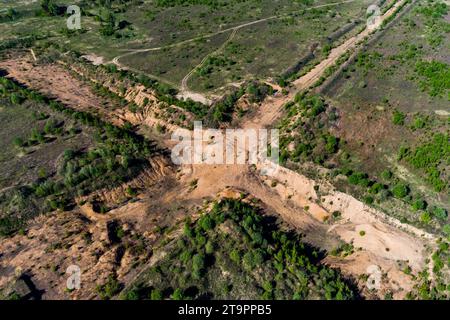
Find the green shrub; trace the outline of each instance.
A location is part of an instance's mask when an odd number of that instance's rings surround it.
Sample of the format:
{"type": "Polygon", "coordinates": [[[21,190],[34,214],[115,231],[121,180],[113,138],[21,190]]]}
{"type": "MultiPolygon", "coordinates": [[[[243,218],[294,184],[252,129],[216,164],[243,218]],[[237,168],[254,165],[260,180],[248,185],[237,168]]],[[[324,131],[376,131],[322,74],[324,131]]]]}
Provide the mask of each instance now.
{"type": "Polygon", "coordinates": [[[124,300],[128,300],[135,301],[140,299],[140,297],[138,292],[139,291],[135,289],[127,292],[125,296],[123,298],[124,300]]]}
{"type": "Polygon", "coordinates": [[[416,129],[421,129],[425,127],[426,123],[426,122],[422,117],[418,116],[417,117],[416,116],[414,120],[413,127],[416,129]]]}
{"type": "Polygon", "coordinates": [[[204,271],[205,265],[205,257],[203,254],[199,253],[200,254],[196,254],[193,256],[192,263],[193,273],[197,275],[201,275],[204,271]]]}
{"type": "Polygon", "coordinates": [[[10,100],[13,105],[17,105],[21,104],[24,100],[24,99],[20,94],[13,92],[10,96],[10,100]]]}
{"type": "Polygon", "coordinates": [[[450,224],[445,224],[447,225],[444,225],[442,229],[445,234],[449,237],[450,237],[450,224]]]}
{"type": "Polygon", "coordinates": [[[425,210],[427,206],[427,202],[421,199],[417,199],[417,201],[416,199],[412,205],[413,210],[417,211],[420,210],[425,210]]]}
{"type": "Polygon", "coordinates": [[[366,204],[370,204],[369,205],[374,203],[374,198],[371,196],[366,196],[364,197],[364,201],[366,204]]]}
{"type": "Polygon", "coordinates": [[[446,63],[438,61],[421,61],[416,64],[416,68],[415,70],[418,75],[422,77],[422,80],[420,81],[420,85],[423,90],[429,93],[431,97],[442,96],[450,91],[450,66],[446,63]]]}
{"type": "Polygon", "coordinates": [[[389,180],[391,179],[393,175],[391,171],[387,170],[385,170],[381,173],[381,177],[385,180],[389,180]]]}
{"type": "Polygon", "coordinates": [[[446,220],[448,217],[448,211],[443,208],[437,207],[433,207],[431,213],[437,218],[441,220],[446,220]]]}
{"type": "Polygon", "coordinates": [[[368,175],[364,173],[353,173],[348,179],[349,183],[356,185],[360,185],[367,186],[369,182],[368,177],[368,175]]]}
{"type": "Polygon", "coordinates": [[[16,137],[15,139],[14,137],[13,144],[17,147],[23,147],[24,145],[24,140],[22,138],[18,137],[16,137]]]}
{"type": "Polygon", "coordinates": [[[425,212],[421,215],[420,219],[422,222],[427,224],[431,222],[431,217],[430,213],[426,212],[425,212]]]}
{"type": "Polygon", "coordinates": [[[427,180],[433,187],[436,192],[440,192],[446,189],[448,183],[443,179],[441,177],[440,165],[444,160],[449,158],[450,154],[450,145],[448,142],[448,134],[436,133],[431,140],[418,146],[412,150],[402,147],[400,152],[399,159],[404,159],[414,167],[418,169],[422,169],[426,174],[427,180]]]}
{"type": "Polygon", "coordinates": [[[163,298],[162,292],[161,291],[157,289],[153,289],[150,294],[150,299],[153,300],[162,300],[163,298]]]}
{"type": "Polygon", "coordinates": [[[205,252],[208,254],[213,254],[215,249],[214,244],[210,241],[208,241],[205,246],[205,252]]]}
{"type": "Polygon", "coordinates": [[[239,265],[241,261],[241,257],[239,251],[235,249],[233,249],[230,253],[230,259],[234,262],[239,265]]]}
{"type": "Polygon", "coordinates": [[[199,220],[199,224],[202,228],[204,231],[208,231],[214,228],[215,224],[214,225],[214,221],[209,215],[205,215],[199,220]]]}
{"type": "Polygon", "coordinates": [[[377,194],[384,189],[384,186],[382,184],[378,183],[375,183],[370,187],[369,192],[373,194],[377,194]]]}
{"type": "Polygon", "coordinates": [[[177,288],[173,293],[171,296],[171,299],[174,300],[183,300],[184,298],[183,291],[181,289],[177,288]]]}

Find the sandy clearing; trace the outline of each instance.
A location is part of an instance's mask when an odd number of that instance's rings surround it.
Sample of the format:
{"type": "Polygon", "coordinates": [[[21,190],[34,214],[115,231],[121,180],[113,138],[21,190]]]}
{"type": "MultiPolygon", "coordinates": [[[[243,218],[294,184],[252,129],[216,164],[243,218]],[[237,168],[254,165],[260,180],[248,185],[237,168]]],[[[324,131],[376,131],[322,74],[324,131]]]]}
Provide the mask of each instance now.
{"type": "Polygon", "coordinates": [[[326,263],[333,267],[338,268],[346,275],[368,275],[370,270],[374,266],[382,266],[381,271],[387,275],[380,280],[380,288],[375,296],[367,287],[367,280],[363,278],[357,280],[359,288],[362,288],[363,296],[367,297],[384,298],[384,294],[389,293],[387,292],[393,293],[393,298],[397,300],[405,299],[405,296],[407,292],[412,290],[414,284],[410,275],[406,275],[403,271],[399,269],[398,263],[375,256],[369,252],[365,251],[359,251],[344,259],[328,256],[325,260],[326,263]]]}
{"type": "Polygon", "coordinates": [[[92,54],[88,55],[83,55],[82,58],[84,58],[90,62],[94,65],[96,66],[100,65],[104,63],[104,57],[95,55],[96,54],[92,54]]]}
{"type": "Polygon", "coordinates": [[[285,168],[281,168],[273,178],[281,182],[281,187],[276,190],[283,196],[290,195],[291,201],[295,202],[300,206],[308,206],[324,214],[323,211],[329,215],[335,211],[339,211],[342,218],[329,228],[328,232],[336,233],[339,237],[347,242],[354,242],[355,246],[361,247],[375,255],[392,260],[409,260],[416,271],[421,270],[424,266],[425,260],[424,245],[430,244],[436,237],[410,225],[403,224],[397,220],[373,208],[369,207],[360,201],[349,195],[341,192],[335,191],[333,187],[326,182],[317,182],[285,168]],[[321,195],[319,199],[314,187],[318,184],[320,192],[327,195],[321,195]],[[365,236],[360,236],[359,231],[365,231],[365,236]]]}

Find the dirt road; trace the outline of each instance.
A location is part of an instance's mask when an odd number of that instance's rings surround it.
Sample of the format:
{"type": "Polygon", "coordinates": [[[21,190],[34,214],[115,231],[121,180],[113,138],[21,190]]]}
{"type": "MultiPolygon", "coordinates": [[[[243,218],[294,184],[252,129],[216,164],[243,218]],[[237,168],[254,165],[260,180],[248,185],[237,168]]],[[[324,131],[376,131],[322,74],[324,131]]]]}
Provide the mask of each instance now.
{"type": "Polygon", "coordinates": [[[292,100],[297,92],[308,89],[316,83],[324,74],[327,69],[335,64],[342,55],[352,50],[356,50],[361,42],[367,37],[378,30],[383,23],[388,19],[400,8],[408,1],[406,0],[402,0],[396,2],[386,13],[382,15],[377,24],[367,28],[360,33],[349,39],[337,47],[332,49],[329,56],[304,75],[295,81],[294,80],[293,86],[287,95],[283,96],[267,98],[258,109],[256,113],[249,118],[245,120],[242,126],[245,128],[266,128],[266,127],[274,124],[281,114],[282,108],[286,103],[292,100]]]}

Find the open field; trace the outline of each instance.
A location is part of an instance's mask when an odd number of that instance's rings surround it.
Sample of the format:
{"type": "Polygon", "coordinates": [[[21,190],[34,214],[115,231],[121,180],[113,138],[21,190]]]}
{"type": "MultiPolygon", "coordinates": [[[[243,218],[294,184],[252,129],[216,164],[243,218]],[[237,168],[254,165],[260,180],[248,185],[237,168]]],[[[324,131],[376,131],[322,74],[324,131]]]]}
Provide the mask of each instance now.
{"type": "Polygon", "coordinates": [[[135,70],[139,70],[147,74],[153,75],[171,84],[175,87],[179,87],[184,76],[189,73],[194,66],[200,63],[205,56],[221,47],[229,35],[229,33],[223,33],[206,39],[204,38],[184,45],[148,52],[138,52],[134,54],[123,57],[118,61],[125,66],[129,66],[135,70]]]}
{"type": "MultiPolygon", "coordinates": [[[[251,79],[272,79],[277,82],[279,78],[288,77],[300,71],[302,64],[306,64],[315,58],[319,59],[326,54],[327,47],[341,41],[355,32],[361,27],[361,19],[365,14],[366,3],[354,2],[333,3],[317,4],[303,10],[294,10],[290,13],[279,13],[273,16],[264,17],[228,28],[223,26],[211,34],[226,34],[227,38],[220,47],[203,54],[201,63],[190,64],[191,73],[187,72],[180,87],[185,91],[190,89],[195,92],[212,93],[220,94],[224,91],[224,87],[251,79]],[[324,20],[329,22],[323,25],[324,20]]],[[[156,50],[150,48],[135,51],[141,59],[134,58],[132,54],[127,54],[126,59],[119,60],[123,65],[135,69],[145,69],[148,74],[154,74],[144,65],[151,65],[156,62],[161,63],[156,50]]],[[[168,52],[182,50],[184,56],[191,45],[190,39],[183,39],[178,47],[166,47],[168,52]]],[[[171,58],[171,67],[180,72],[178,67],[181,62],[178,54],[171,58]]],[[[171,83],[180,78],[171,78],[169,73],[161,78],[171,83]]],[[[159,48],[156,44],[153,48],[159,48]]]]}
{"type": "Polygon", "coordinates": [[[367,4],[363,2],[357,2],[310,10],[303,13],[266,21],[240,29],[219,52],[214,52],[204,64],[198,67],[190,81],[190,87],[195,91],[202,91],[221,88],[230,83],[257,78],[262,80],[269,79],[276,81],[302,61],[306,64],[312,60],[321,60],[327,53],[327,48],[338,43],[351,36],[360,29],[363,24],[358,19],[362,18],[367,4]],[[350,25],[349,29],[341,35],[332,36],[336,31],[350,25]],[[312,53],[315,57],[309,57],[312,53]]]}
{"type": "Polygon", "coordinates": [[[434,79],[422,74],[419,65],[425,62],[432,62],[438,64],[450,65],[450,59],[448,54],[450,38],[450,19],[448,9],[437,17],[433,17],[421,12],[426,10],[427,6],[423,4],[407,13],[398,23],[387,30],[376,40],[367,45],[365,52],[358,57],[355,64],[345,69],[343,74],[335,81],[333,86],[326,91],[328,95],[343,104],[363,104],[371,106],[381,106],[411,114],[421,112],[428,114],[434,112],[443,115],[449,112],[448,104],[450,97],[450,86],[448,82],[448,67],[442,67],[442,73],[436,68],[436,78],[440,78],[440,82],[433,83],[434,79]]]}

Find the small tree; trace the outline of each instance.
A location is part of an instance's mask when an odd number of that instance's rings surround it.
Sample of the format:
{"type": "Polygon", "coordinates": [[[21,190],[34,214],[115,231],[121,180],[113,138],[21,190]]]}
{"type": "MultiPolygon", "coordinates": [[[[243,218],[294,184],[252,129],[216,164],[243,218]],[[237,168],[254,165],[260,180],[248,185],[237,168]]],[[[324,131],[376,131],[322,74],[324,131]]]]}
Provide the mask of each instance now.
{"type": "Polygon", "coordinates": [[[6,16],[11,20],[15,20],[15,19],[18,15],[17,11],[15,9],[11,8],[10,7],[7,11],[7,12],[6,16]]]}
{"type": "Polygon", "coordinates": [[[391,179],[393,175],[391,171],[387,170],[385,170],[381,173],[381,177],[385,180],[389,180],[391,179]]]}
{"type": "Polygon", "coordinates": [[[213,229],[214,227],[214,220],[209,216],[211,215],[205,215],[200,219],[199,223],[203,230],[207,231],[213,229]]]}
{"type": "Polygon", "coordinates": [[[427,224],[431,221],[431,217],[430,213],[426,212],[425,212],[421,215],[420,219],[423,223],[427,224]]]}
{"type": "Polygon", "coordinates": [[[51,16],[55,16],[59,14],[59,8],[54,2],[54,0],[41,0],[41,7],[44,13],[51,16]]]}
{"type": "Polygon", "coordinates": [[[13,92],[10,96],[10,100],[12,104],[17,105],[21,104],[23,100],[23,98],[18,94],[13,92]]]}
{"type": "Polygon", "coordinates": [[[230,253],[230,259],[234,262],[239,265],[240,263],[241,257],[239,251],[235,249],[233,249],[230,253]]]}
{"type": "Polygon", "coordinates": [[[214,244],[210,241],[208,241],[205,246],[205,250],[207,254],[213,254],[214,252],[214,244]]]}
{"type": "Polygon", "coordinates": [[[409,194],[409,190],[408,186],[402,183],[400,183],[393,187],[393,189],[392,192],[395,197],[401,199],[405,197],[409,194]]]}
{"type": "Polygon", "coordinates": [[[443,208],[438,207],[434,207],[432,211],[432,214],[437,218],[441,220],[446,220],[448,218],[448,214],[446,210],[443,208]]]}
{"type": "Polygon", "coordinates": [[[192,263],[193,273],[196,277],[200,277],[202,274],[204,270],[205,264],[205,256],[202,254],[196,254],[193,256],[192,263]]]}
{"type": "Polygon", "coordinates": [[[75,156],[75,152],[73,150],[69,149],[68,149],[64,151],[64,159],[65,161],[69,161],[73,159],[75,156]]]}
{"type": "Polygon", "coordinates": [[[163,296],[160,290],[156,289],[154,289],[151,291],[150,298],[152,300],[162,300],[163,298],[163,296]]]}
{"type": "Polygon", "coordinates": [[[424,200],[420,199],[416,199],[418,200],[415,200],[412,206],[413,210],[417,211],[421,210],[425,210],[427,206],[427,204],[424,200]]]}
{"type": "Polygon", "coordinates": [[[450,238],[450,224],[446,224],[442,229],[445,234],[450,238]]]}
{"type": "Polygon", "coordinates": [[[97,287],[97,291],[102,299],[110,299],[116,295],[117,294],[118,294],[121,289],[121,286],[117,279],[111,275],[110,275],[107,280],[105,284],[97,287]]]}
{"type": "Polygon", "coordinates": [[[103,14],[102,21],[103,21],[100,30],[101,35],[106,36],[110,36],[114,34],[116,29],[116,18],[113,12],[109,10],[108,10],[103,14]]]}

